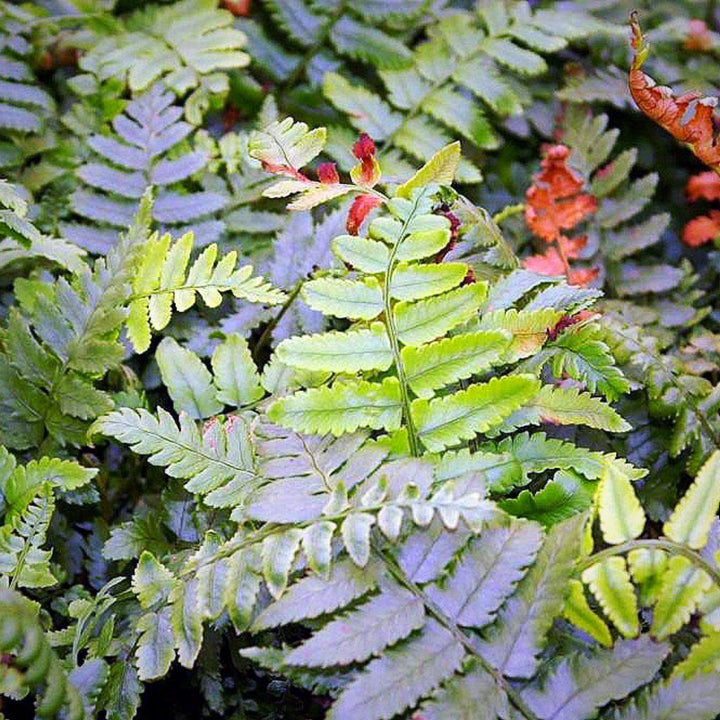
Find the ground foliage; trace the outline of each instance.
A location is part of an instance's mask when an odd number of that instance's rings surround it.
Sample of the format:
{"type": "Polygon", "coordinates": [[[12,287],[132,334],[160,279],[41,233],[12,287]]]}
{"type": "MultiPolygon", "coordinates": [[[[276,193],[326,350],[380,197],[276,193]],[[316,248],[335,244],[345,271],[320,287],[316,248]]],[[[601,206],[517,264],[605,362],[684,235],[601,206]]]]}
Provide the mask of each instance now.
{"type": "Polygon", "coordinates": [[[514,0],[176,0],[43,0],[0,2],[0,717],[127,720],[137,717],[375,720],[712,720],[720,716],[720,209],[720,167],[713,90],[720,76],[720,12],[713,1],[637,2],[637,15],[625,0],[523,2],[514,0]]]}

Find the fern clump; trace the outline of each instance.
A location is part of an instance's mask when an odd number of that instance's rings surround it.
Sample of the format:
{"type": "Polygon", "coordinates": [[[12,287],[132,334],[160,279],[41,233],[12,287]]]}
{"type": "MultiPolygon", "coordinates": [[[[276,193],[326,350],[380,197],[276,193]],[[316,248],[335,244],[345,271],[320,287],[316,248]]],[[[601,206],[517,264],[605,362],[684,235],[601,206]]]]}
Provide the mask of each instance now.
{"type": "Polygon", "coordinates": [[[0,1],[0,608],[0,716],[10,718],[137,720],[147,717],[270,720],[710,720],[720,717],[720,365],[718,213],[685,203],[720,200],[715,98],[701,95],[716,74],[720,34],[713,8],[690,0],[652,6],[641,19],[615,0],[529,3],[523,0],[152,0],[73,0],[12,3],[0,1]]]}

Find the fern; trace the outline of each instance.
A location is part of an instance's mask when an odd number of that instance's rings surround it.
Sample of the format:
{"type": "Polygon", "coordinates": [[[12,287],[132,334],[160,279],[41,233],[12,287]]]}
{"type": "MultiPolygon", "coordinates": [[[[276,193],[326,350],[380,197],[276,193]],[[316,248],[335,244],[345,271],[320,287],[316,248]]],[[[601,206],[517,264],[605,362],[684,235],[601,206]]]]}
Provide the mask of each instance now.
{"type": "Polygon", "coordinates": [[[249,57],[242,49],[247,41],[245,35],[232,27],[232,14],[217,8],[217,4],[209,0],[184,0],[169,7],[150,7],[135,12],[123,23],[113,28],[116,32],[100,40],[81,58],[80,68],[97,76],[100,81],[118,77],[125,81],[133,93],[143,92],[160,80],[178,96],[183,96],[192,91],[186,102],[185,111],[189,121],[198,125],[206,108],[229,91],[228,75],[221,71],[245,67],[249,62],[249,57]]]}
{"type": "MultiPolygon", "coordinates": [[[[349,720],[703,720],[718,716],[720,663],[720,441],[716,213],[703,218],[704,248],[675,243],[689,159],[628,111],[624,5],[616,0],[564,2],[477,1],[163,0],[149,3],[84,0],[14,4],[0,2],[0,183],[0,691],[8,718],[33,707],[37,717],[130,720],[152,710],[160,693],[169,716],[295,718],[349,720]],[[527,259],[528,232],[554,247],[527,259]],[[541,141],[565,144],[544,149],[541,173],[532,169],[541,141]],[[615,131],[598,106],[610,102],[615,131]]],[[[647,8],[642,18],[659,50],[648,61],[655,78],[693,91],[715,78],[720,37],[696,2],[681,0],[647,8]]],[[[648,84],[649,97],[669,101],[678,138],[702,124],[703,157],[713,160],[712,98],[674,97],[648,84]]],[[[693,177],[691,195],[713,201],[720,185],[708,174],[693,177]]],[[[638,104],[644,50],[636,21],[632,78],[638,104]]]]}
{"type": "Polygon", "coordinates": [[[17,193],[16,188],[0,178],[0,239],[0,268],[6,270],[8,266],[14,266],[24,261],[45,260],[77,273],[81,271],[83,264],[81,260],[83,252],[74,245],[60,238],[51,238],[44,235],[27,218],[28,209],[27,202],[17,193]]]}
{"type": "MultiPolygon", "coordinates": [[[[658,243],[670,222],[667,214],[657,213],[631,225],[626,224],[635,220],[651,201],[658,179],[657,174],[648,174],[633,180],[629,180],[637,159],[637,150],[629,149],[610,159],[619,134],[617,130],[607,130],[608,116],[584,117],[578,110],[572,110],[566,115],[563,131],[563,139],[572,150],[570,161],[587,181],[592,194],[598,198],[598,211],[590,220],[591,232],[604,266],[605,281],[616,297],[625,298],[669,293],[681,285],[685,274],[681,268],[665,263],[638,263],[629,259],[658,243]]],[[[667,300],[663,298],[666,304],[663,308],[663,313],[668,313],[667,300]]],[[[653,308],[652,299],[646,304],[653,308]]]]}
{"type": "Polygon", "coordinates": [[[0,590],[0,625],[2,629],[0,649],[3,653],[3,662],[0,666],[0,677],[4,687],[15,688],[14,695],[19,698],[32,691],[40,695],[36,710],[39,718],[54,718],[62,710],[70,720],[82,720],[85,716],[81,695],[65,673],[61,662],[44,633],[35,609],[29,601],[16,593],[8,590],[0,590]]]}
{"type": "Polygon", "coordinates": [[[109,395],[94,386],[94,379],[121,363],[123,352],[117,339],[125,318],[124,306],[130,294],[129,283],[148,232],[151,201],[147,197],[143,201],[135,224],[103,261],[98,261],[92,271],[86,266],[74,286],[64,279],[46,285],[36,281],[28,283],[23,313],[15,309],[9,319],[3,350],[3,370],[0,379],[0,401],[8,419],[2,434],[3,442],[12,448],[27,448],[40,443],[47,433],[59,444],[83,442],[86,422],[113,407],[109,395]]]}
{"type": "Polygon", "coordinates": [[[715,559],[707,563],[694,550],[702,548],[707,542],[711,524],[720,504],[712,489],[720,455],[716,451],[701,469],[694,483],[681,500],[664,526],[665,539],[644,542],[632,540],[641,534],[645,521],[645,514],[628,479],[614,473],[604,477],[599,491],[598,512],[603,539],[616,547],[586,558],[582,578],[597,599],[607,617],[624,637],[633,637],[639,633],[638,609],[633,580],[640,585],[640,599],[653,607],[651,630],[653,636],[662,640],[676,632],[687,623],[703,597],[720,578],[715,559]],[[630,551],[629,566],[620,553],[630,551]],[[615,487],[611,490],[609,484],[611,477],[615,487]],[[666,560],[663,552],[671,553],[666,560]]]}
{"type": "Polygon", "coordinates": [[[220,221],[208,218],[224,207],[225,199],[223,194],[215,192],[189,191],[180,184],[203,169],[210,158],[203,149],[189,150],[185,142],[193,130],[193,126],[181,119],[182,109],[173,103],[173,95],[157,84],[128,104],[123,112],[113,119],[114,135],[92,135],[87,141],[97,158],[77,168],[77,176],[83,185],[74,192],[71,203],[74,212],[87,221],[82,223],[63,223],[60,228],[68,238],[91,251],[103,254],[116,242],[117,228],[124,228],[130,223],[146,188],[151,185],[159,188],[153,209],[153,218],[177,232],[193,229],[204,245],[217,240],[224,226],[220,221]]]}
{"type": "MultiPolygon", "coordinates": [[[[286,340],[277,347],[277,356],[284,364],[307,370],[334,372],[341,376],[332,386],[304,391],[277,401],[270,410],[270,418],[304,432],[348,432],[363,426],[391,431],[399,428],[401,416],[407,429],[410,451],[416,455],[421,449],[440,450],[485,432],[536,423],[543,417],[562,423],[578,422],[615,431],[628,429],[614,411],[595,398],[548,386],[541,389],[539,382],[528,376],[520,375],[493,380],[441,397],[432,397],[437,390],[506,360],[499,351],[478,366],[475,354],[466,350],[451,366],[438,370],[438,352],[447,353],[451,342],[487,343],[493,335],[471,333],[471,321],[488,297],[484,283],[463,284],[470,267],[460,263],[427,264],[418,262],[450,243],[449,222],[433,212],[433,190],[408,187],[388,202],[389,217],[379,217],[370,224],[361,258],[351,237],[337,238],[332,249],[342,262],[370,270],[352,279],[330,277],[313,279],[302,286],[302,296],[310,307],[329,315],[368,322],[367,329],[357,324],[345,335],[334,333],[286,340]],[[359,371],[386,370],[392,367],[394,376],[381,382],[344,380],[341,375],[359,371]],[[441,341],[454,329],[465,326],[468,334],[441,341]],[[435,375],[429,386],[416,379],[427,374],[435,375]],[[418,290],[404,290],[416,283],[418,290]],[[382,312],[383,323],[375,322],[382,312]]],[[[311,151],[298,157],[287,155],[289,167],[300,166],[320,150],[314,140],[311,151]]],[[[485,326],[480,316],[479,327],[507,331],[520,330],[522,326],[508,327],[500,320],[485,326]]],[[[296,147],[311,140],[297,136],[296,147]]],[[[503,336],[494,336],[502,348],[503,336]]]]}
{"type": "Polygon", "coordinates": [[[198,294],[209,308],[220,304],[223,292],[231,292],[234,297],[256,303],[279,304],[284,298],[283,293],[273,288],[261,278],[252,276],[252,266],[236,267],[237,253],[232,251],[219,260],[217,245],[209,245],[190,265],[190,258],[194,244],[194,235],[187,233],[173,243],[169,234],[155,235],[148,239],[134,278],[127,323],[129,338],[138,352],[144,352],[150,345],[151,329],[162,330],[170,322],[174,306],[177,311],[183,312],[194,306],[198,294]]]}
{"type": "Polygon", "coordinates": [[[27,163],[55,146],[56,140],[52,125],[56,107],[52,95],[39,83],[31,63],[33,48],[30,37],[33,17],[31,11],[3,1],[0,5],[0,99],[0,171],[24,182],[30,189],[37,189],[61,172],[50,160],[41,160],[33,167],[27,163]]]}
{"type": "MultiPolygon", "coordinates": [[[[532,11],[525,2],[480,4],[475,13],[454,11],[428,28],[429,40],[419,45],[412,55],[410,67],[395,69],[382,68],[379,74],[385,89],[381,95],[354,84],[337,72],[326,73],[323,82],[324,94],[348,119],[352,126],[381,142],[390,174],[406,173],[405,156],[425,162],[457,134],[482,149],[495,149],[500,141],[479,101],[492,112],[501,116],[518,115],[532,101],[522,86],[522,78],[539,76],[548,68],[542,54],[564,49],[568,41],[605,28],[590,16],[576,15],[577,25],[559,21],[552,11],[532,11]]],[[[458,181],[477,184],[483,177],[477,168],[463,160],[458,169],[458,181]]]]}

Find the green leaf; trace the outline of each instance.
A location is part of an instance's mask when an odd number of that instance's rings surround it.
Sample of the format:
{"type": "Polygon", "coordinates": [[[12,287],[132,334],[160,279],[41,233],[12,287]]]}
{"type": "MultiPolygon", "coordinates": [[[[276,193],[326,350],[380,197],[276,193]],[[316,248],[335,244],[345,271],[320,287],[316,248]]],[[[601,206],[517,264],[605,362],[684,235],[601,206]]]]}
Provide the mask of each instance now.
{"type": "Polygon", "coordinates": [[[335,255],[343,262],[360,271],[372,274],[382,273],[386,271],[389,261],[389,250],[383,243],[367,238],[350,235],[341,235],[332,240],[332,248],[335,255]]]}
{"type": "Polygon", "coordinates": [[[253,403],[263,397],[264,393],[256,366],[253,360],[246,340],[237,334],[231,334],[214,350],[211,362],[217,391],[216,396],[219,402],[235,407],[239,407],[253,403]]]}
{"type": "Polygon", "coordinates": [[[312,525],[305,529],[303,536],[302,543],[303,550],[307,558],[309,567],[315,572],[320,574],[326,576],[330,570],[332,558],[332,542],[334,534],[337,528],[334,523],[327,521],[322,521],[312,525]]]}
{"type": "Polygon", "coordinates": [[[570,591],[565,603],[563,614],[567,620],[599,642],[603,646],[608,647],[612,646],[613,640],[607,625],[604,621],[589,605],[584,589],[583,583],[578,580],[573,579],[569,581],[570,591]]]}
{"type": "Polygon", "coordinates": [[[501,429],[502,432],[508,432],[515,428],[527,425],[539,425],[545,423],[564,425],[585,425],[589,427],[614,432],[626,432],[632,428],[610,405],[589,394],[581,392],[578,388],[543,385],[532,399],[525,403],[522,408],[508,417],[501,429]]]}
{"type": "Polygon", "coordinates": [[[442,185],[448,185],[452,183],[460,161],[461,151],[460,143],[456,141],[438,150],[422,168],[416,172],[414,176],[397,188],[396,195],[405,198],[410,198],[413,190],[435,183],[442,185]]]}
{"type": "Polygon", "coordinates": [[[510,701],[504,689],[495,678],[472,659],[464,664],[462,675],[457,675],[445,682],[432,698],[422,704],[417,717],[425,720],[485,720],[495,720],[499,717],[511,717],[510,701]]]}
{"type": "Polygon", "coordinates": [[[139,600],[142,607],[146,610],[167,600],[174,585],[174,579],[172,574],[161,562],[156,559],[152,553],[145,551],[140,557],[132,578],[132,587],[139,600]]]}
{"type": "Polygon", "coordinates": [[[407,346],[402,349],[401,354],[408,383],[413,391],[419,396],[425,398],[432,397],[434,391],[450,384],[482,372],[497,364],[510,341],[509,335],[503,331],[482,331],[471,333],[466,333],[418,347],[407,346]]]}
{"type": "Polygon", "coordinates": [[[640,630],[639,626],[637,602],[634,590],[627,568],[625,559],[621,557],[610,557],[587,568],[582,575],[582,579],[590,588],[606,615],[613,623],[624,637],[636,637],[640,630]]]}
{"type": "Polygon", "coordinates": [[[395,267],[390,284],[390,294],[392,298],[407,301],[416,300],[440,294],[458,286],[466,276],[468,266],[463,263],[445,263],[434,265],[421,265],[405,263],[400,263],[395,267]]]}
{"type": "Polygon", "coordinates": [[[371,320],[379,315],[383,310],[383,303],[380,285],[376,279],[371,278],[361,281],[331,278],[321,278],[307,282],[303,285],[302,296],[310,307],[325,314],[343,318],[371,320]]]}
{"type": "Polygon", "coordinates": [[[663,527],[664,534],[671,539],[695,549],[703,548],[707,542],[709,531],[720,504],[720,451],[715,451],[705,463],[699,472],[694,482],[677,505],[663,527]]]}
{"type": "Polygon", "coordinates": [[[632,577],[639,589],[639,597],[641,605],[649,606],[654,605],[658,598],[667,565],[668,558],[665,552],[661,550],[652,550],[641,548],[629,552],[627,558],[632,577]]]}
{"type": "Polygon", "coordinates": [[[522,490],[516,498],[511,498],[498,502],[501,508],[513,515],[534,520],[547,527],[551,526],[589,508],[592,504],[597,487],[594,482],[588,481],[572,470],[561,470],[539,491],[533,494],[528,490],[522,490]]]}
{"type": "Polygon", "coordinates": [[[610,544],[619,544],[638,537],[642,532],[645,526],[645,513],[636,495],[628,475],[615,466],[608,465],[601,477],[598,492],[598,508],[600,523],[604,540],[610,544]]]}
{"type": "MultiPolygon", "coordinates": [[[[446,247],[450,241],[450,231],[445,223],[439,223],[440,227],[434,229],[416,230],[407,235],[397,247],[397,260],[402,261],[409,261],[423,259],[438,253],[446,247]]],[[[370,227],[370,234],[377,225],[373,223],[370,227]]],[[[445,219],[437,216],[429,216],[441,220],[445,219]]]]}
{"type": "Polygon", "coordinates": [[[712,584],[709,576],[702,570],[696,567],[689,559],[682,556],[673,556],[669,560],[658,591],[658,600],[654,608],[651,632],[656,638],[663,639],[676,632],[688,622],[698,603],[710,589],[712,584]]]}
{"type": "Polygon", "coordinates": [[[720,632],[714,632],[703,637],[696,643],[692,647],[688,655],[674,670],[674,674],[687,679],[695,675],[706,673],[717,673],[720,669],[720,632]]]}
{"type": "Polygon", "coordinates": [[[435,451],[457,444],[462,440],[470,440],[478,433],[484,433],[501,423],[506,417],[536,394],[539,387],[539,381],[530,375],[517,375],[491,379],[488,383],[478,384],[454,394],[428,401],[423,399],[413,401],[411,411],[417,427],[419,437],[428,450],[435,451]]]}
{"type": "Polygon", "coordinates": [[[157,348],[156,358],[163,381],[177,410],[185,412],[193,418],[202,419],[219,413],[224,407],[216,398],[217,390],[213,384],[209,370],[195,353],[181,346],[172,338],[166,336],[157,348]]]}
{"type": "Polygon", "coordinates": [[[387,378],[381,384],[364,381],[347,382],[339,381],[330,386],[302,391],[276,401],[269,409],[268,416],[272,421],[285,425],[300,432],[341,434],[356,431],[360,426],[376,429],[397,430],[400,426],[402,410],[399,383],[395,378],[387,378]]]}
{"type": "Polygon", "coordinates": [[[297,336],[286,339],[279,344],[276,351],[278,358],[287,365],[308,370],[324,370],[339,373],[352,373],[364,370],[388,370],[393,363],[393,356],[386,330],[381,323],[375,323],[367,329],[330,332],[306,336],[297,336]]]}
{"type": "Polygon", "coordinates": [[[629,390],[629,382],[617,366],[607,345],[596,337],[598,328],[591,326],[585,326],[574,332],[564,331],[557,340],[528,361],[528,365],[540,370],[547,361],[551,363],[553,373],[558,379],[567,376],[583,382],[591,392],[601,392],[607,400],[614,401],[629,390]]]}
{"type": "Polygon", "coordinates": [[[405,345],[420,346],[444,335],[449,331],[474,317],[486,296],[487,286],[483,283],[475,283],[451,291],[437,297],[412,303],[404,301],[398,303],[394,309],[399,340],[405,345]]]}

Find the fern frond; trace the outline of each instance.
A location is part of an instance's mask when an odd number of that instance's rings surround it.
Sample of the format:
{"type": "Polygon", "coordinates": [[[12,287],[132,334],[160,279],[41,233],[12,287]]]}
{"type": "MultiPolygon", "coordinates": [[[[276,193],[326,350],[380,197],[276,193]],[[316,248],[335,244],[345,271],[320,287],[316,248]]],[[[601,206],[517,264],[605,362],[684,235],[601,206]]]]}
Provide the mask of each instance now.
{"type": "Polygon", "coordinates": [[[191,264],[190,259],[194,244],[194,235],[188,232],[173,243],[169,233],[161,236],[156,234],[150,237],[133,282],[133,294],[130,301],[127,324],[129,337],[137,352],[143,352],[148,349],[151,339],[151,329],[162,330],[171,321],[173,304],[177,311],[183,312],[193,307],[199,294],[208,307],[217,307],[222,300],[222,293],[231,292],[234,297],[258,303],[279,304],[285,299],[285,295],[271,286],[262,277],[252,276],[253,268],[249,265],[237,267],[237,251],[231,251],[219,260],[217,244],[209,245],[191,264]]]}
{"type": "Polygon", "coordinates": [[[519,407],[524,405],[534,397],[538,390],[539,384],[532,376],[520,375],[501,378],[496,378],[485,384],[478,384],[466,390],[461,390],[453,395],[429,401],[419,399],[413,402],[412,411],[418,430],[419,437],[428,449],[435,451],[457,444],[462,440],[472,439],[477,433],[486,433],[499,425],[519,407]]]}
{"type": "Polygon", "coordinates": [[[30,601],[10,590],[2,589],[0,593],[0,650],[10,661],[4,661],[0,670],[0,677],[9,676],[11,686],[15,683],[20,694],[30,691],[38,693],[39,697],[36,710],[38,717],[53,718],[64,712],[68,720],[83,720],[85,713],[81,696],[75,686],[68,677],[59,658],[42,629],[36,610],[30,601]]]}
{"type": "Polygon", "coordinates": [[[337,381],[331,386],[307,390],[276,401],[269,411],[270,419],[300,432],[315,433],[331,433],[338,435],[354,431],[361,427],[367,427],[375,429],[396,430],[400,427],[402,408],[399,385],[396,379],[388,378],[380,384],[363,381],[353,382],[337,381]]]}
{"type": "Polygon", "coordinates": [[[635,701],[615,713],[613,720],[653,720],[658,717],[679,718],[691,717],[697,720],[713,720],[720,709],[720,701],[718,694],[720,687],[720,678],[716,673],[697,675],[689,679],[677,677],[670,680],[654,684],[635,701]]]}
{"type": "Polygon", "coordinates": [[[0,5],[0,137],[2,144],[0,155],[0,170],[34,191],[63,172],[49,159],[41,154],[56,147],[57,139],[53,127],[56,105],[51,93],[40,83],[32,66],[33,47],[31,38],[34,16],[31,9],[2,1],[0,5]]]}
{"type": "Polygon", "coordinates": [[[621,700],[638,688],[653,680],[669,651],[668,644],[653,642],[647,635],[634,640],[619,641],[612,649],[598,651],[588,656],[577,656],[563,661],[544,682],[541,688],[537,686],[528,688],[523,694],[531,709],[540,717],[558,720],[575,720],[594,717],[598,709],[613,700],[621,700]]]}
{"type": "Polygon", "coordinates": [[[60,238],[50,238],[42,234],[27,217],[28,209],[27,203],[17,192],[14,186],[0,178],[0,269],[4,269],[9,265],[19,261],[31,259],[44,259],[76,273],[81,273],[84,266],[82,262],[83,250],[60,238]]]}
{"type": "Polygon", "coordinates": [[[160,79],[180,97],[192,89],[186,112],[193,123],[200,124],[202,109],[212,98],[225,95],[230,87],[227,74],[218,71],[244,68],[251,60],[243,50],[246,43],[246,35],[232,27],[233,15],[227,11],[218,9],[217,4],[208,0],[183,0],[168,7],[152,6],[136,11],[126,20],[126,32],[118,31],[100,40],[80,59],[80,67],[87,72],[94,73],[102,82],[116,77],[127,83],[133,93],[144,91],[160,79]]]}
{"type": "Polygon", "coordinates": [[[576,388],[569,387],[565,388],[548,385],[543,385],[531,399],[520,409],[508,417],[498,431],[506,432],[512,429],[529,425],[539,425],[544,423],[559,424],[578,424],[614,432],[626,432],[632,427],[609,405],[597,398],[576,388]]]}
{"type": "Polygon", "coordinates": [[[86,265],[74,283],[61,278],[53,283],[30,281],[21,313],[12,313],[8,325],[8,339],[3,354],[4,360],[0,374],[0,403],[8,419],[0,434],[5,444],[15,448],[24,448],[39,444],[46,431],[60,443],[83,444],[88,421],[111,409],[112,403],[107,393],[95,387],[95,382],[120,363],[124,352],[117,339],[126,317],[126,305],[130,297],[130,283],[138,263],[139,255],[149,232],[151,199],[148,194],[142,200],[136,220],[104,260],[98,261],[92,271],[86,265]]]}
{"type": "Polygon", "coordinates": [[[639,632],[638,609],[635,593],[625,560],[620,557],[611,557],[585,570],[582,576],[583,581],[587,584],[607,616],[624,637],[636,637],[639,632]]]}
{"type": "Polygon", "coordinates": [[[567,581],[570,577],[575,554],[579,546],[584,520],[582,516],[576,516],[556,526],[551,530],[540,551],[535,563],[520,583],[517,591],[499,612],[497,621],[488,632],[487,638],[482,644],[486,658],[504,674],[513,677],[528,678],[533,676],[538,664],[538,656],[542,648],[544,638],[561,606],[568,589],[567,581]]]}
{"type": "Polygon", "coordinates": [[[258,483],[252,454],[248,445],[246,425],[238,418],[221,425],[219,420],[209,425],[202,434],[189,416],[181,414],[179,426],[168,413],[159,407],[157,418],[146,411],[123,408],[98,419],[91,431],[115,438],[130,445],[137,454],[149,455],[148,462],[163,467],[169,476],[186,480],[187,490],[205,496],[205,502],[212,506],[233,507],[240,505],[258,483]]]}
{"type": "MultiPolygon", "coordinates": [[[[389,159],[396,148],[419,161],[428,161],[434,153],[451,142],[453,136],[458,134],[472,144],[485,149],[497,148],[500,141],[483,109],[466,97],[469,91],[493,112],[504,116],[521,114],[529,98],[518,90],[516,78],[541,75],[548,67],[541,54],[556,52],[585,33],[602,32],[607,28],[586,13],[572,29],[564,21],[553,25],[544,11],[532,11],[522,2],[508,7],[493,3],[478,8],[475,13],[454,10],[428,28],[430,38],[413,52],[408,66],[397,69],[380,68],[380,76],[385,86],[385,93],[381,95],[350,83],[342,73],[334,72],[324,74],[323,89],[326,96],[346,117],[353,127],[381,142],[389,159]]],[[[461,159],[457,177],[461,183],[478,183],[483,177],[472,164],[461,159]]]]}

